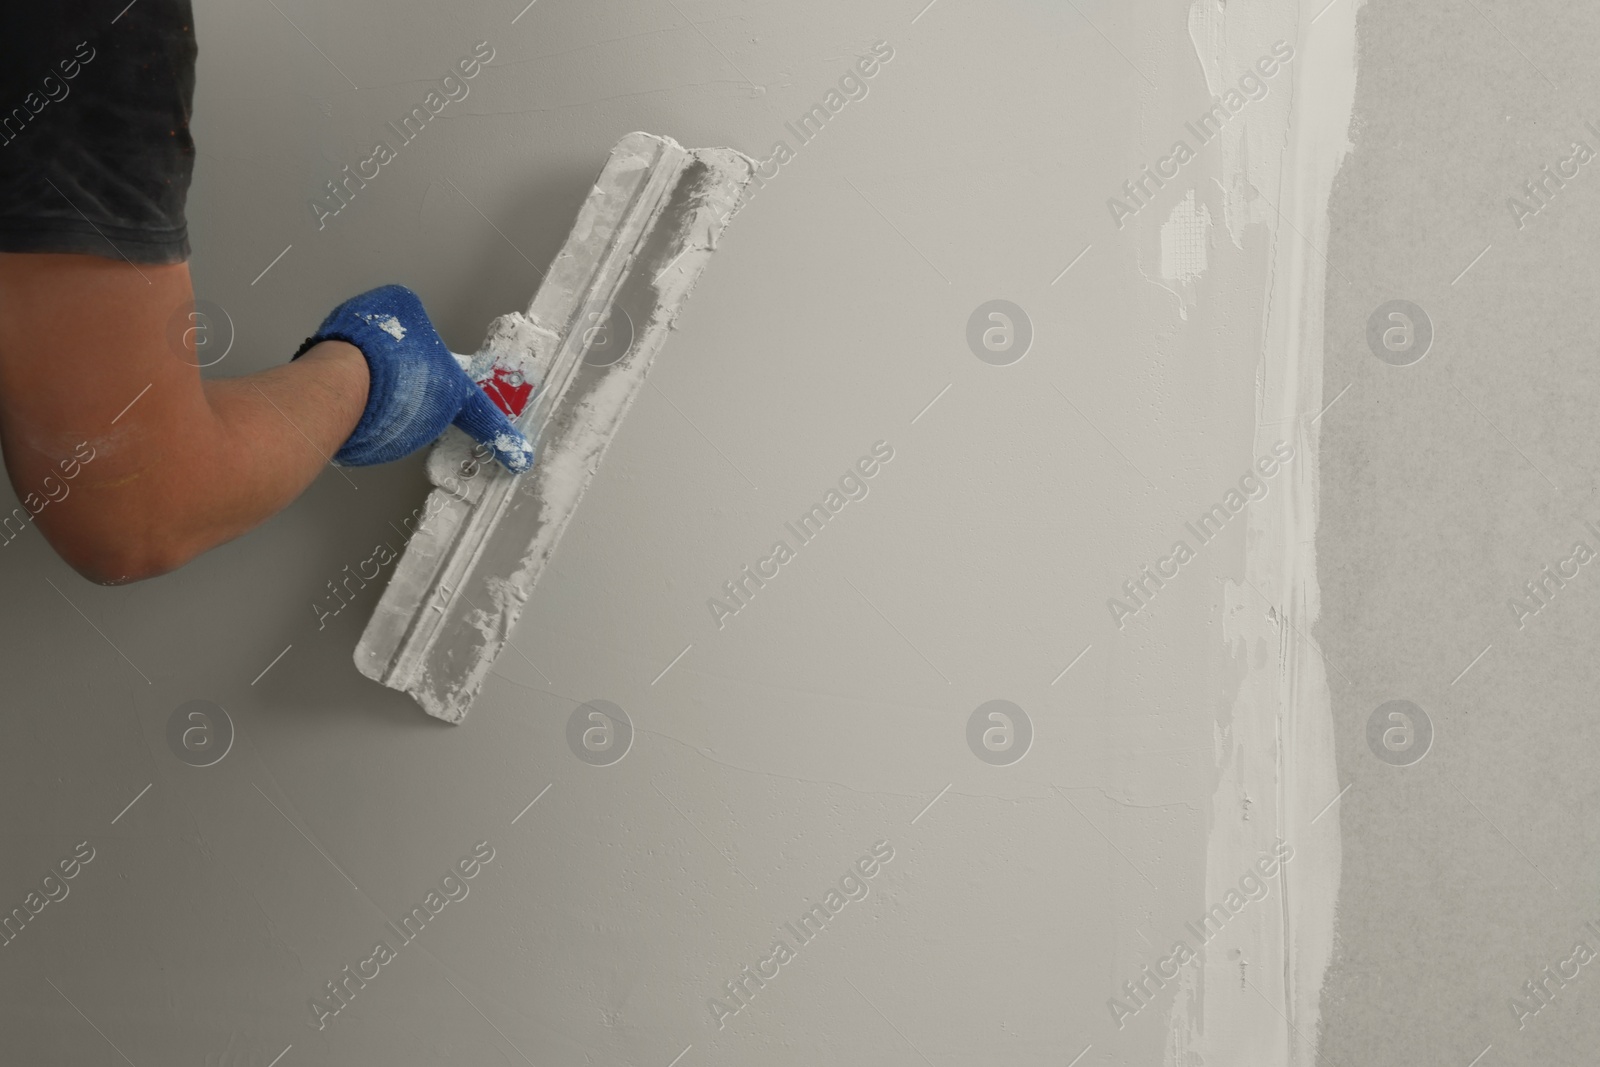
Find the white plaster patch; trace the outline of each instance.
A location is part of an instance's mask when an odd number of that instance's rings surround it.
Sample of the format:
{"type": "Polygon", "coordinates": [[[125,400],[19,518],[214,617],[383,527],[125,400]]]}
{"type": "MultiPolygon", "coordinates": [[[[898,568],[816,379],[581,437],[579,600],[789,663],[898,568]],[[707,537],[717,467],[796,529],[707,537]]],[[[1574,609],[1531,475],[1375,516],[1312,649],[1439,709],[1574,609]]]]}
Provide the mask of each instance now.
{"type": "Polygon", "coordinates": [[[525,439],[519,439],[503,432],[496,435],[495,449],[506,458],[511,469],[518,472],[526,470],[531,464],[533,448],[525,439]]]}
{"type": "Polygon", "coordinates": [[[1189,34],[1210,95],[1214,101],[1228,94],[1246,103],[1239,116],[1215,136],[1219,156],[1214,173],[1222,192],[1221,221],[1236,247],[1243,248],[1243,227],[1254,222],[1266,222],[1276,217],[1272,207],[1258,191],[1273,188],[1281,170],[1285,135],[1290,120],[1291,94],[1282,83],[1293,77],[1295,60],[1284,60],[1278,75],[1260,80],[1261,97],[1241,97],[1240,80],[1254,77],[1253,64],[1262,57],[1283,54],[1271,52],[1272,43],[1283,35],[1283,16],[1290,5],[1269,4],[1250,9],[1230,9],[1220,0],[1194,0],[1189,9],[1189,34]]]}
{"type": "Polygon", "coordinates": [[[396,317],[391,315],[380,318],[375,314],[365,316],[366,321],[376,326],[397,340],[403,340],[406,335],[406,330],[396,317]]]}
{"type": "Polygon", "coordinates": [[[1208,265],[1209,233],[1212,223],[1209,209],[1203,204],[1196,205],[1195,191],[1191,189],[1182,201],[1176,205],[1160,231],[1161,254],[1160,271],[1162,278],[1186,286],[1204,273],[1208,265]]]}
{"type": "Polygon", "coordinates": [[[1230,952],[1209,953],[1198,972],[1194,996],[1175,999],[1169,1015],[1169,1063],[1254,1062],[1314,1066],[1321,983],[1331,952],[1340,857],[1332,714],[1324,661],[1307,637],[1320,608],[1315,559],[1317,433],[1303,414],[1322,408],[1323,308],[1326,266],[1317,249],[1327,247],[1329,190],[1346,151],[1356,68],[1355,19],[1361,1],[1335,6],[1278,47],[1292,18],[1292,4],[1225,5],[1217,0],[1191,0],[1188,31],[1213,101],[1235,90],[1250,101],[1218,134],[1206,177],[1216,182],[1220,197],[1206,196],[1220,217],[1210,218],[1185,200],[1161,228],[1162,283],[1180,290],[1209,270],[1225,272],[1207,286],[1260,287],[1264,319],[1255,393],[1257,442],[1293,424],[1299,460],[1280,490],[1249,508],[1242,558],[1220,575],[1222,649],[1233,695],[1217,722],[1215,761],[1216,785],[1207,819],[1206,894],[1221,891],[1268,841],[1282,837],[1297,853],[1276,903],[1229,927],[1230,952]],[[1254,81],[1248,70],[1271,50],[1293,80],[1254,81]],[[1233,239],[1214,263],[1205,234],[1213,222],[1233,239]],[[1264,243],[1244,242],[1243,230],[1253,222],[1265,226],[1264,243]]]}

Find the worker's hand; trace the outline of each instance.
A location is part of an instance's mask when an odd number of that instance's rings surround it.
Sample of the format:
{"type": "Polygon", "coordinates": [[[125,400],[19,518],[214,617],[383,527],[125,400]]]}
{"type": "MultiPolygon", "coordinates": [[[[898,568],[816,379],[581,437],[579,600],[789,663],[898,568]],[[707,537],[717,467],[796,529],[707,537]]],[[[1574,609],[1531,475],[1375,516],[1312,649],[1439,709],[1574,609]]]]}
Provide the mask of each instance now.
{"type": "Polygon", "coordinates": [[[371,375],[365,410],[350,437],[333,458],[344,466],[374,465],[402,458],[437,439],[451,423],[493,450],[495,457],[512,472],[526,471],[532,463],[533,447],[463,369],[438,335],[416,294],[401,285],[386,285],[347,300],[332,311],[296,357],[320,341],[339,340],[353,345],[364,354],[371,375]]]}

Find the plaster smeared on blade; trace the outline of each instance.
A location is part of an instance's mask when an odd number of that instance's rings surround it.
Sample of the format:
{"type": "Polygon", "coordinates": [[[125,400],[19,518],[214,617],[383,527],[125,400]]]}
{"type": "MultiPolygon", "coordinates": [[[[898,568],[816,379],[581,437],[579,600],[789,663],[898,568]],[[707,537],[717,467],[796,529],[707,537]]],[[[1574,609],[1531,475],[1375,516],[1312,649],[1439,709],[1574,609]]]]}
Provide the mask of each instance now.
{"type": "Polygon", "coordinates": [[[508,388],[537,390],[513,420],[536,446],[536,463],[518,480],[496,465],[476,462],[466,436],[451,430],[428,457],[429,478],[438,486],[428,503],[434,514],[407,547],[356,651],[357,666],[368,676],[411,694],[432,715],[459,723],[486,677],[563,532],[729,218],[736,212],[755,165],[748,157],[728,149],[688,150],[667,138],[633,133],[618,143],[526,312],[496,319],[479,354],[459,358],[477,380],[494,375],[484,388],[506,410],[508,388]],[[614,309],[634,323],[633,342],[620,357],[591,365],[584,360],[594,333],[586,325],[607,320],[614,309]]]}

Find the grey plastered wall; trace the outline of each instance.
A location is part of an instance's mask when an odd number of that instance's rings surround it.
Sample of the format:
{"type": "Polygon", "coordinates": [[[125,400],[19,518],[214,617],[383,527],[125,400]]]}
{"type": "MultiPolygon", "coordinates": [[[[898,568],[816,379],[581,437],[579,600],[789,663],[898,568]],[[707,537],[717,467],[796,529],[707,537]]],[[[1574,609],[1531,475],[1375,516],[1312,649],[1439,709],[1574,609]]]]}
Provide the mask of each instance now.
{"type": "MultiPolygon", "coordinates": [[[[95,856],[0,955],[0,1040],[28,1062],[171,1064],[709,1063],[1149,1063],[1192,1040],[1192,975],[1120,1029],[1106,1004],[1243,870],[1206,871],[1219,753],[1240,676],[1275,650],[1228,635],[1245,535],[1231,531],[1126,634],[1108,621],[1106,601],[1272,444],[1254,429],[1267,232],[1214,241],[1211,273],[1182,300],[1156,282],[1161,222],[1190,188],[1221,218],[1210,156],[1126,231],[1108,225],[1104,201],[1208,101],[1185,12],[1151,4],[575,4],[199,5],[198,175],[191,199],[197,292],[232,318],[235,345],[213,374],[278,364],[339,297],[391,280],[422,292],[452,348],[471,351],[492,316],[524,305],[612,142],[634,128],[767,156],[780,137],[797,153],[734,222],[485,693],[463,727],[445,727],[356,673],[349,659],[378,587],[329,617],[329,586],[397,537],[425,493],[420,460],[323,476],[290,510],[173,576],[105,590],[77,581],[32,533],[0,555],[0,626],[11,737],[0,753],[5,825],[0,907],[17,905],[82,840],[95,856]],[[706,604],[881,440],[895,456],[792,564],[719,629],[706,604]],[[718,1028],[707,1005],[879,839],[895,857],[739,1014],[718,1028]],[[309,203],[482,40],[495,50],[490,66],[338,214],[319,223],[309,203]],[[308,1005],[483,840],[495,858],[321,1030],[308,1005]],[[589,699],[615,701],[636,726],[632,749],[611,767],[586,766],[567,748],[568,719],[589,699]],[[1034,347],[1014,366],[985,365],[967,347],[968,315],[995,297],[1027,310],[1034,347]],[[166,736],[173,711],[192,699],[220,704],[237,731],[231,750],[210,768],[181,763],[166,736]],[[1017,702],[1035,730],[1026,760],[990,767],[968,750],[968,716],[994,698],[1017,702]],[[895,55],[810,144],[785,132],[881,39],[895,55]]],[[[1230,964],[1257,981],[1208,991],[1274,1019],[1273,962],[1228,943],[1230,964]]],[[[1218,804],[1271,837],[1271,791],[1218,804]]],[[[1273,929],[1277,892],[1229,931],[1273,929]]]]}
{"type": "Polygon", "coordinates": [[[1600,981],[1576,945],[1600,951],[1596,870],[1596,645],[1600,605],[1592,564],[1568,563],[1578,542],[1600,550],[1596,495],[1595,254],[1600,192],[1593,165],[1567,164],[1570,180],[1548,183],[1543,205],[1522,188],[1575,154],[1574,141],[1595,151],[1597,13],[1582,5],[1368,3],[1362,10],[1353,146],[1332,197],[1324,395],[1344,394],[1322,419],[1321,516],[1316,542],[1324,605],[1318,637],[1330,663],[1341,783],[1352,786],[1339,805],[1344,844],[1335,959],[1323,990],[1326,1064],[1542,1064],[1593,1060],[1600,981]],[[1412,366],[1387,366],[1364,340],[1370,314],[1396,298],[1421,306],[1435,331],[1430,351],[1412,366]],[[1408,767],[1385,764],[1366,743],[1367,721],[1381,703],[1411,700],[1432,720],[1432,750],[1408,767]],[[1577,576],[1548,586],[1542,608],[1524,589],[1548,566],[1577,576]],[[1542,1009],[1523,984],[1544,980],[1551,999],[1542,1009]]]}

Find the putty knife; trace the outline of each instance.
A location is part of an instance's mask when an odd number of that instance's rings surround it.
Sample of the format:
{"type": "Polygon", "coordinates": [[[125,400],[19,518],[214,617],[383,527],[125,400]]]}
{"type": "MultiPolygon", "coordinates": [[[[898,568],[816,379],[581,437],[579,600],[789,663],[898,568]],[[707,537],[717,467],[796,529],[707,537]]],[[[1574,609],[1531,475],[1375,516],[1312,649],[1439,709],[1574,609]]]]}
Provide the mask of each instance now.
{"type": "Polygon", "coordinates": [[[353,657],[363,675],[412,695],[429,714],[453,723],[461,722],[508,637],[728,220],[739,207],[755,163],[731,149],[685,149],[670,138],[635,132],[618,141],[526,312],[496,318],[476,356],[458,358],[536,446],[534,467],[520,476],[474,456],[471,440],[454,428],[434,446],[426,465],[433,490],[353,657]]]}

